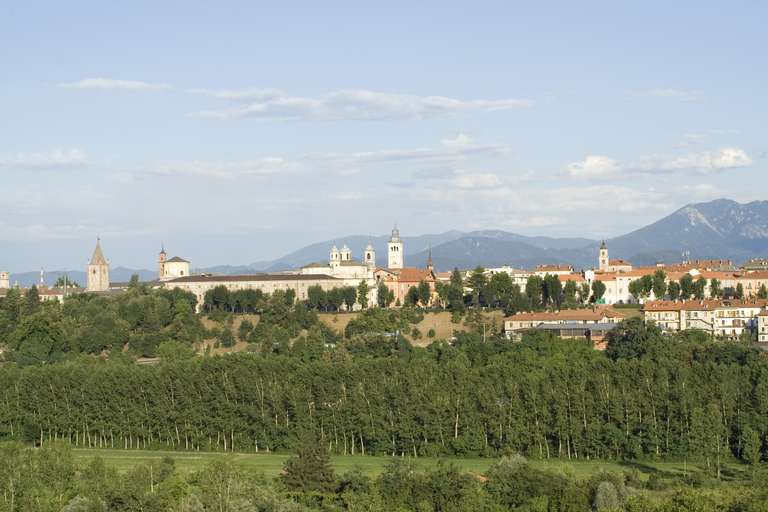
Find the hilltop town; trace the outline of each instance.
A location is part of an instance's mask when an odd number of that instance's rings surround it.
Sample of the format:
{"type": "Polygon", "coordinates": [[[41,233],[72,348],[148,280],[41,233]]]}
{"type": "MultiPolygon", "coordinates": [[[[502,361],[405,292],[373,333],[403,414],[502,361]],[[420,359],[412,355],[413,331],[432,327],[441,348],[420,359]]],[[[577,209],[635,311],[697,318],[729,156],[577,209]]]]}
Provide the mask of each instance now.
{"type": "MultiPolygon", "coordinates": [[[[729,259],[692,260],[649,266],[635,266],[629,261],[611,258],[605,241],[600,247],[593,268],[576,270],[572,265],[542,263],[529,270],[508,266],[437,271],[430,255],[424,268],[408,267],[405,260],[405,246],[396,226],[388,241],[385,265],[380,265],[373,245],[369,243],[357,260],[346,244],[329,248],[328,260],[310,263],[293,270],[279,272],[236,275],[190,272],[191,262],[179,256],[170,256],[162,247],[157,260],[157,279],[142,284],[151,288],[184,291],[195,297],[197,312],[219,305],[246,312],[245,302],[219,298],[225,292],[233,295],[254,292],[265,295],[282,292],[326,311],[356,311],[373,307],[396,308],[409,304],[433,309],[448,308],[458,299],[451,297],[452,287],[461,291],[459,301],[475,301],[478,306],[503,309],[506,314],[503,332],[509,339],[518,339],[523,332],[532,329],[544,330],[564,338],[587,338],[598,348],[604,348],[604,337],[628,316],[641,315],[667,332],[698,329],[720,338],[736,340],[748,335],[760,344],[768,344],[768,260],[751,260],[738,267],[729,259]]],[[[87,267],[87,281],[82,288],[62,280],[54,287],[35,286],[41,300],[62,302],[77,294],[113,295],[126,291],[132,283],[110,281],[110,265],[98,239],[87,267]]],[[[11,289],[9,272],[0,272],[0,299],[11,289]]]]}

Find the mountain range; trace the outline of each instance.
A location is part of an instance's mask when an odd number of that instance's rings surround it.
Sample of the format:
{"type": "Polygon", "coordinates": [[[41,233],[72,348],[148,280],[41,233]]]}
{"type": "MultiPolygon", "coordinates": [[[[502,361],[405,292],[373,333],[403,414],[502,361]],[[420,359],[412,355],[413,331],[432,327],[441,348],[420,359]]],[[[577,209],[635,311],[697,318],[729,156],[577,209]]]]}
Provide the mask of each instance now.
{"type": "MultiPolygon", "coordinates": [[[[684,251],[691,258],[727,258],[738,264],[750,258],[768,256],[768,201],[756,201],[744,204],[728,199],[719,199],[714,201],[687,205],[656,222],[626,234],[606,240],[612,258],[626,259],[637,265],[680,261],[684,251]]],[[[470,268],[480,265],[488,267],[506,265],[527,268],[544,263],[571,263],[576,268],[590,268],[596,265],[598,249],[601,241],[584,238],[557,238],[538,236],[526,236],[498,230],[486,230],[467,232],[453,230],[438,234],[403,237],[406,266],[425,266],[430,250],[437,269],[470,268]]],[[[308,245],[275,260],[240,266],[224,265],[195,270],[227,274],[283,271],[296,268],[311,262],[327,261],[330,247],[348,245],[357,258],[369,242],[375,247],[379,264],[385,265],[389,235],[374,237],[349,235],[308,245]]],[[[142,280],[155,278],[156,271],[117,268],[111,271],[112,281],[127,281],[132,273],[138,273],[142,280]]],[[[38,271],[12,275],[12,280],[26,286],[39,281],[38,271]]],[[[69,278],[84,284],[85,274],[81,271],[68,272],[69,278]]],[[[46,284],[52,284],[63,272],[46,273],[46,284]]]]}

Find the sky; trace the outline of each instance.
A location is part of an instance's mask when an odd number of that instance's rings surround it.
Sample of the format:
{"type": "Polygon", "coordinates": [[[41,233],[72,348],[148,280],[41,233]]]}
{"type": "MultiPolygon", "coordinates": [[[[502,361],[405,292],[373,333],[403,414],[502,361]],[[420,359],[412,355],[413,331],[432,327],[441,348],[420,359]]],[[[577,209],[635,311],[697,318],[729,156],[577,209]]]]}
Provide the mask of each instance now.
{"type": "Polygon", "coordinates": [[[763,200],[768,179],[766,30],[766,2],[673,2],[442,2],[5,2],[0,14],[0,270],[78,269],[86,263],[98,235],[113,266],[154,268],[160,245],[200,266],[249,263],[275,258],[309,243],[356,234],[383,235],[397,222],[403,236],[452,230],[499,229],[530,235],[612,237],[646,225],[687,204],[724,197],[740,201],[763,200]]]}

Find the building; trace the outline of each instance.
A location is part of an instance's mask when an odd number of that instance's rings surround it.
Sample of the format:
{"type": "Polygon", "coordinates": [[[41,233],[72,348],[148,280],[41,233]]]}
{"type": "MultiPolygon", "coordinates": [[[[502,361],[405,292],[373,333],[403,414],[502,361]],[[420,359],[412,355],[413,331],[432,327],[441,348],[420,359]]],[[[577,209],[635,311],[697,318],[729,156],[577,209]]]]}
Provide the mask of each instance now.
{"type": "Polygon", "coordinates": [[[326,275],[337,278],[348,280],[356,280],[355,286],[362,281],[366,281],[370,287],[375,287],[375,280],[374,276],[376,260],[375,251],[370,242],[364,251],[362,260],[357,260],[352,257],[352,252],[345,243],[340,251],[335,245],[331,248],[328,261],[311,263],[300,268],[298,272],[301,275],[326,275]]]}
{"type": "Polygon", "coordinates": [[[608,272],[621,273],[630,272],[634,269],[631,263],[622,259],[609,259],[608,272]]]}
{"type": "Polygon", "coordinates": [[[522,289],[524,289],[530,276],[532,275],[532,272],[522,269],[517,269],[507,265],[501,267],[489,268],[484,271],[489,278],[496,274],[505,273],[509,275],[513,283],[517,285],[522,289]]]}
{"type": "Polygon", "coordinates": [[[191,275],[190,272],[190,262],[177,256],[168,259],[164,248],[162,248],[158,259],[159,268],[158,277],[160,281],[166,281],[168,280],[191,275]]]}
{"type": "Polygon", "coordinates": [[[564,275],[573,273],[573,269],[572,265],[566,264],[543,264],[541,265],[537,265],[533,273],[534,274],[543,277],[547,275],[564,275]]]}
{"type": "Polygon", "coordinates": [[[390,240],[389,240],[387,245],[388,249],[388,261],[387,268],[393,270],[402,269],[404,265],[403,244],[397,226],[395,226],[392,231],[390,240]]]}
{"type": "Polygon", "coordinates": [[[757,326],[758,342],[763,348],[768,347],[768,309],[764,308],[759,314],[757,318],[757,326]]]}
{"type": "Polygon", "coordinates": [[[86,291],[91,292],[103,292],[110,289],[109,274],[109,264],[104,255],[100,243],[100,239],[97,237],[97,243],[90,261],[87,267],[87,284],[86,291]]]}
{"type": "Polygon", "coordinates": [[[731,339],[738,339],[745,331],[758,330],[759,336],[759,315],[764,311],[768,301],[756,299],[734,300],[707,299],[703,300],[672,301],[664,300],[646,302],[643,307],[644,320],[653,321],[665,331],[674,332],[690,329],[699,329],[707,332],[715,336],[731,339]]]}
{"type": "Polygon", "coordinates": [[[519,338],[523,332],[530,329],[545,330],[564,338],[584,338],[590,340],[595,348],[604,349],[603,341],[608,332],[624,319],[624,315],[612,308],[603,306],[590,309],[578,309],[562,310],[554,312],[528,312],[520,313],[507,317],[504,321],[504,332],[507,337],[513,339],[519,338]]]}
{"type": "Polygon", "coordinates": [[[764,258],[755,258],[751,259],[744,263],[741,268],[746,271],[768,271],[768,259],[764,258]]]}
{"type": "Polygon", "coordinates": [[[8,272],[4,271],[0,272],[0,289],[6,289],[10,288],[10,276],[8,272]]]}
{"type": "MultiPolygon", "coordinates": [[[[204,303],[206,292],[218,286],[225,286],[229,291],[246,290],[258,290],[266,294],[271,294],[277,291],[284,291],[293,290],[297,300],[307,300],[307,289],[313,286],[319,286],[326,291],[339,287],[348,286],[356,286],[360,281],[351,281],[322,274],[313,275],[284,273],[286,274],[223,275],[196,275],[181,277],[164,282],[165,288],[175,288],[192,293],[197,299],[197,306],[198,312],[204,303]]],[[[368,300],[373,299],[375,304],[375,295],[368,300]]]]}
{"type": "Polygon", "coordinates": [[[434,301],[437,295],[436,290],[437,277],[432,267],[428,265],[425,269],[414,268],[390,269],[377,269],[376,274],[377,283],[383,284],[393,293],[393,304],[397,304],[401,305],[405,304],[407,294],[411,287],[418,287],[422,281],[427,283],[430,288],[430,304],[434,301]]]}
{"type": "MultiPolygon", "coordinates": [[[[193,293],[197,299],[197,310],[201,308],[204,303],[206,292],[218,286],[225,286],[229,291],[246,290],[258,290],[266,294],[282,291],[294,290],[297,300],[307,300],[307,289],[313,286],[319,286],[325,291],[342,287],[358,287],[362,281],[368,284],[368,303],[374,306],[377,302],[377,293],[375,275],[375,252],[369,243],[363,254],[363,261],[353,259],[351,250],[346,244],[339,250],[335,245],[331,248],[328,261],[308,264],[295,271],[246,275],[189,275],[188,262],[179,258],[179,272],[186,272],[186,274],[164,280],[162,285],[168,288],[176,288],[193,293]],[[186,267],[182,266],[182,262],[186,263],[186,267]]],[[[166,273],[172,272],[167,265],[173,261],[166,260],[166,273]]]]}

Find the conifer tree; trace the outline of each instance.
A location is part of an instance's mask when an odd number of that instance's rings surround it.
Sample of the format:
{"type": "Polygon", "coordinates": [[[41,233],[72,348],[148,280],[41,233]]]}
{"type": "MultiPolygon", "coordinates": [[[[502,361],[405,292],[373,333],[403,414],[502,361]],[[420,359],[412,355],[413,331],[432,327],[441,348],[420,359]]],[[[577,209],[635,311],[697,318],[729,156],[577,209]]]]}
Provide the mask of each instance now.
{"type": "Polygon", "coordinates": [[[334,471],[330,464],[330,458],[323,442],[311,435],[304,435],[301,440],[297,449],[297,454],[286,461],[281,478],[282,483],[289,489],[304,492],[310,491],[327,492],[332,492],[336,485],[336,479],[334,471]]]}

